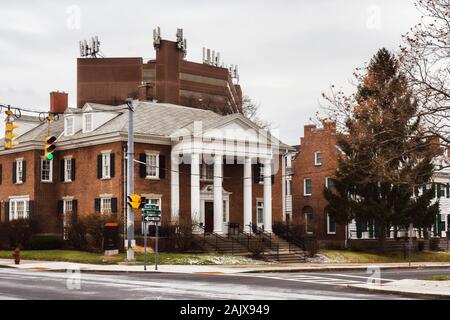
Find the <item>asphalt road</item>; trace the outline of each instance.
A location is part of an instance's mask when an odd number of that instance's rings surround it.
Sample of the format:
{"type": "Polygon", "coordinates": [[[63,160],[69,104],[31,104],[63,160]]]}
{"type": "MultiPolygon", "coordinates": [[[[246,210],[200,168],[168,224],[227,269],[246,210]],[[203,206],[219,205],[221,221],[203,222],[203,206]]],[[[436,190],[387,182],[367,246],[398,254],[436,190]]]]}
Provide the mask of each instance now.
{"type": "MultiPolygon", "coordinates": [[[[406,299],[400,296],[365,292],[345,287],[351,283],[365,283],[371,275],[365,272],[348,271],[340,272],[306,273],[277,273],[226,275],[202,274],[163,274],[153,273],[143,274],[109,273],[105,274],[93,273],[70,274],[62,272],[52,272],[33,270],[0,269],[0,299],[50,299],[55,300],[120,299],[179,300],[192,299],[205,300],[209,299],[226,300],[263,300],[268,299],[281,300],[340,299],[352,300],[357,299],[406,299]]],[[[407,278],[412,279],[437,274],[450,274],[450,269],[398,270],[383,271],[379,275],[383,282],[407,278]]]]}

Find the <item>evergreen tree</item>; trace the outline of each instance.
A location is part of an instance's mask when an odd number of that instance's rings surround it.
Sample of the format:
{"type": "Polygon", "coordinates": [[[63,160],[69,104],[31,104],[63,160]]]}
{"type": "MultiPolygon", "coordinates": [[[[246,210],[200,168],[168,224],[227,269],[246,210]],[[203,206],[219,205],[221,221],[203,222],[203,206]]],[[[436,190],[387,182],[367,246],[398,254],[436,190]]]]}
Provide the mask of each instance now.
{"type": "Polygon", "coordinates": [[[373,225],[373,230],[380,241],[380,248],[383,252],[386,235],[391,226],[407,227],[412,222],[418,227],[429,226],[436,215],[438,204],[431,205],[431,201],[434,196],[433,190],[418,194],[418,189],[430,181],[433,171],[432,159],[438,154],[439,148],[428,138],[422,134],[422,123],[413,93],[408,89],[406,78],[400,71],[398,61],[387,49],[380,49],[370,62],[364,75],[357,75],[358,85],[356,95],[342,98],[345,110],[349,111],[345,120],[345,131],[338,139],[338,145],[342,151],[342,156],[338,161],[338,169],[333,179],[335,190],[324,190],[325,196],[329,203],[329,213],[334,214],[338,222],[345,223],[355,219],[360,227],[361,223],[373,225]]]}

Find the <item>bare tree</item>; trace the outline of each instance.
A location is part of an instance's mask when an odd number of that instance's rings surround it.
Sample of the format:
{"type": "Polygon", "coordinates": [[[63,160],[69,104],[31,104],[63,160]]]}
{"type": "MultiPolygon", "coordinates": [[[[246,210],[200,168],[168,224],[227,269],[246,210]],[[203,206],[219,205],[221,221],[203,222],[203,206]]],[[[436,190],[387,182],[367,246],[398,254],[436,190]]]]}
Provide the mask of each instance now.
{"type": "Polygon", "coordinates": [[[260,104],[254,102],[251,98],[246,95],[243,98],[242,112],[245,117],[252,121],[260,127],[268,130],[270,129],[272,124],[269,122],[265,120],[261,119],[259,112],[260,110],[260,104]]]}
{"type": "Polygon", "coordinates": [[[416,0],[415,5],[422,14],[421,21],[402,37],[406,46],[401,48],[401,59],[403,66],[403,72],[408,76],[409,84],[417,96],[420,107],[420,116],[425,120],[427,134],[440,138],[442,145],[450,147],[450,123],[449,119],[450,113],[450,0],[416,0]]]}

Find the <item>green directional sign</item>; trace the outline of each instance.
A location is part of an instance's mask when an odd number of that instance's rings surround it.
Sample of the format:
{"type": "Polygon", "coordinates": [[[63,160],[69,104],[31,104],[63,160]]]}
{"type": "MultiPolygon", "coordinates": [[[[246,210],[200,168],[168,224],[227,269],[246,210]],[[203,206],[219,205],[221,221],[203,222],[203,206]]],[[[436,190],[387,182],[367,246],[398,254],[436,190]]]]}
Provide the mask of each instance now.
{"type": "Polygon", "coordinates": [[[144,216],[159,216],[161,215],[161,211],[159,210],[157,205],[151,204],[146,204],[143,209],[142,211],[144,216]]]}

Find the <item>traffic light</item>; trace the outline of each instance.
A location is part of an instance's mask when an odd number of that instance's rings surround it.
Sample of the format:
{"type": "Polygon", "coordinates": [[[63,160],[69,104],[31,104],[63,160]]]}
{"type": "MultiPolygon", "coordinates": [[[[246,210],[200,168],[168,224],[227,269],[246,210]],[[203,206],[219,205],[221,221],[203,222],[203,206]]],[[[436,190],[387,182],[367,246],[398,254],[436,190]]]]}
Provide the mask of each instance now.
{"type": "Polygon", "coordinates": [[[134,209],[140,209],[144,207],[146,199],[144,198],[146,197],[141,197],[140,195],[134,194],[132,195],[130,195],[126,198],[128,198],[128,205],[134,209]]]}
{"type": "Polygon", "coordinates": [[[4,145],[5,149],[11,149],[15,146],[19,144],[18,143],[13,140],[19,135],[14,132],[15,129],[19,127],[19,126],[14,123],[13,115],[13,111],[8,110],[4,113],[6,114],[5,127],[5,143],[4,145]]]}
{"type": "Polygon", "coordinates": [[[48,136],[50,137],[46,137],[45,144],[45,159],[50,160],[51,160],[54,158],[54,154],[53,154],[56,148],[56,146],[54,143],[56,142],[57,138],[53,136],[48,136]]]}

